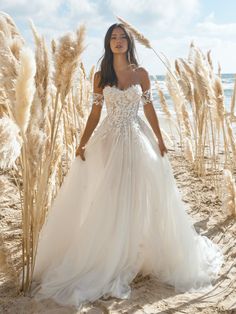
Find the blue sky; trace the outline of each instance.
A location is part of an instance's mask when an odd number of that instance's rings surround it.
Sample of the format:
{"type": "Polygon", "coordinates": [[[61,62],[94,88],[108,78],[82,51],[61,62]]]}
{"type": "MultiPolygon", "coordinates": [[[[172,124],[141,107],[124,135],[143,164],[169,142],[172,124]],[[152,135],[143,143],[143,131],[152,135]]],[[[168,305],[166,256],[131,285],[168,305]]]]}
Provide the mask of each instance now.
{"type": "MultiPolygon", "coordinates": [[[[158,51],[162,51],[171,61],[179,57],[187,58],[190,42],[192,41],[205,52],[211,49],[213,62],[216,70],[219,61],[223,73],[236,73],[236,0],[230,0],[115,0],[43,0],[39,1],[33,0],[0,0],[0,10],[9,14],[14,20],[29,46],[33,47],[33,40],[28,21],[31,17],[39,33],[44,35],[49,45],[52,38],[57,38],[69,31],[74,31],[82,22],[86,23],[87,31],[86,44],[88,45],[82,56],[87,72],[96,63],[103,53],[103,42],[106,31],[110,25],[116,22],[116,15],[121,16],[132,24],[144,34],[158,51]]],[[[165,69],[155,56],[151,50],[137,44],[137,50],[140,63],[152,74],[165,74],[165,69]]]]}

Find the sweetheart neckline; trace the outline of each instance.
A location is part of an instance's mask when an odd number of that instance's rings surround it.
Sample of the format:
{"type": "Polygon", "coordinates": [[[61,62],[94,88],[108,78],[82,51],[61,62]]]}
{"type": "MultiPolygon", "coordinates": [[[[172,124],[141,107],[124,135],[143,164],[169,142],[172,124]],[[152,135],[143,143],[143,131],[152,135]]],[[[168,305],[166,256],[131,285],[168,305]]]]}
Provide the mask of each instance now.
{"type": "Polygon", "coordinates": [[[129,90],[131,88],[136,86],[140,86],[141,89],[141,85],[136,83],[137,84],[132,84],[128,87],[124,89],[121,89],[114,85],[112,86],[108,85],[104,87],[104,89],[108,87],[110,88],[114,88],[119,91],[121,92],[125,92],[129,90]]]}

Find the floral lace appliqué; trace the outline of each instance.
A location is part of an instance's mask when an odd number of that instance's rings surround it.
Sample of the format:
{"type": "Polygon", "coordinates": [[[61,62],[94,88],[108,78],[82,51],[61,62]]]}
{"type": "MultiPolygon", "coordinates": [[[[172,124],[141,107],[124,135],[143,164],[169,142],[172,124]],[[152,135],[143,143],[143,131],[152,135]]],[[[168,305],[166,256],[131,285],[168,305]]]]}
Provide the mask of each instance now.
{"type": "Polygon", "coordinates": [[[103,93],[107,111],[107,115],[103,121],[106,126],[99,129],[97,136],[104,138],[111,133],[115,136],[116,134],[117,139],[121,137],[125,139],[129,140],[130,136],[135,137],[138,133],[139,126],[138,119],[138,111],[142,93],[141,86],[133,86],[125,90],[121,90],[115,87],[108,86],[104,88],[103,93]]]}
{"type": "Polygon", "coordinates": [[[153,100],[152,92],[151,89],[149,89],[145,91],[142,93],[141,99],[143,103],[143,105],[147,105],[145,104],[152,102],[153,100]]]}
{"type": "Polygon", "coordinates": [[[104,97],[103,94],[93,92],[92,94],[91,92],[92,100],[92,104],[97,105],[103,106],[104,97]]]}

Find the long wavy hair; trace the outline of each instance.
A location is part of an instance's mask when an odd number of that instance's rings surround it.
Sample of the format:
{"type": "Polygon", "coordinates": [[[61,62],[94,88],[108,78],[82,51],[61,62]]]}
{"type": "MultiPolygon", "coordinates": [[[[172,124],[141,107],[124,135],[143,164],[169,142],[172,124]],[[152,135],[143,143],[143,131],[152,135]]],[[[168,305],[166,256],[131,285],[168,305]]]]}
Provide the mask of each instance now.
{"type": "Polygon", "coordinates": [[[100,77],[100,81],[98,85],[99,87],[103,88],[107,85],[113,86],[114,85],[118,86],[117,85],[118,81],[113,65],[113,53],[110,47],[110,41],[113,29],[118,28],[118,27],[122,29],[126,35],[128,42],[128,48],[126,54],[127,60],[130,65],[134,65],[137,66],[139,65],[137,60],[135,42],[133,36],[125,27],[122,23],[116,23],[112,25],[111,25],[107,31],[104,41],[104,47],[105,51],[103,55],[98,61],[98,63],[101,59],[100,68],[101,73],[100,77]]]}

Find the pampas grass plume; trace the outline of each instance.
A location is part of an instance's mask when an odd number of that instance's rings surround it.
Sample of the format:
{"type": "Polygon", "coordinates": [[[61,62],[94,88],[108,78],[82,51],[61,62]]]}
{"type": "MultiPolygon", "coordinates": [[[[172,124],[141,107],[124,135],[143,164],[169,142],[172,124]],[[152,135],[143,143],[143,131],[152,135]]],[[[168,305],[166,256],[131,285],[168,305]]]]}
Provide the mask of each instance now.
{"type": "Polygon", "coordinates": [[[140,32],[133,26],[129,23],[120,17],[117,16],[117,19],[130,31],[138,42],[146,47],[151,49],[152,47],[149,40],[140,32]]]}
{"type": "Polygon", "coordinates": [[[36,66],[34,57],[32,52],[29,48],[25,48],[21,50],[20,58],[20,62],[15,86],[16,92],[16,104],[14,109],[14,113],[16,121],[23,132],[25,132],[27,128],[29,122],[30,116],[30,111],[34,94],[35,89],[35,85],[34,78],[36,71],[36,66]]]}
{"type": "Polygon", "coordinates": [[[194,156],[192,148],[192,145],[190,140],[187,136],[184,142],[184,153],[185,159],[192,163],[194,162],[194,156]]]}
{"type": "Polygon", "coordinates": [[[230,170],[226,169],[223,172],[223,177],[224,183],[223,188],[224,186],[223,201],[223,207],[226,212],[230,215],[236,216],[236,186],[235,181],[230,170]]]}
{"type": "Polygon", "coordinates": [[[21,150],[21,146],[22,142],[20,137],[19,135],[19,131],[20,131],[18,127],[9,117],[5,116],[0,119],[0,168],[5,169],[13,167],[15,164],[16,159],[19,157],[21,150]]]}

